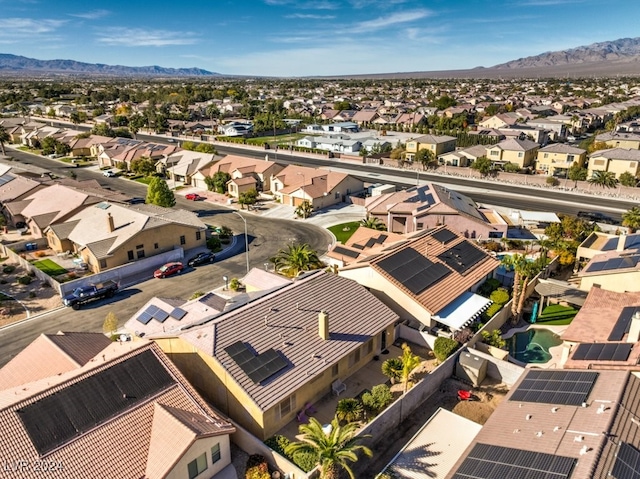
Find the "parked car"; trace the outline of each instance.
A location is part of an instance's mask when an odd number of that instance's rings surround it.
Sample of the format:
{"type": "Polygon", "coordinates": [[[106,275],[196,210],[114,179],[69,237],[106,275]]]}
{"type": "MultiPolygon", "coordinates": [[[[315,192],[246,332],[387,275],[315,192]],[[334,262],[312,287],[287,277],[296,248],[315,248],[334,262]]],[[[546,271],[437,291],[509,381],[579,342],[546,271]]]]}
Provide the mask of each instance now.
{"type": "Polygon", "coordinates": [[[65,306],[71,307],[75,310],[79,309],[82,304],[103,298],[111,298],[118,290],[119,286],[115,281],[110,280],[100,283],[77,288],[71,293],[64,296],[63,301],[65,306]]]}
{"type": "Polygon", "coordinates": [[[186,194],[185,197],[187,200],[196,201],[202,200],[205,198],[203,197],[202,197],[196,193],[188,193],[190,194],[186,194]]]}
{"type": "Polygon", "coordinates": [[[183,264],[179,262],[171,262],[165,264],[154,272],[154,278],[164,278],[176,274],[180,274],[184,268],[183,264]]]}
{"type": "Polygon", "coordinates": [[[188,261],[188,265],[192,267],[199,266],[204,264],[213,263],[215,260],[215,254],[208,252],[199,253],[188,261]]]}
{"type": "Polygon", "coordinates": [[[103,173],[104,176],[107,177],[114,177],[117,175],[111,170],[105,170],[103,173]]]}
{"type": "Polygon", "coordinates": [[[615,224],[615,220],[609,216],[602,214],[604,213],[597,212],[579,211],[577,214],[578,217],[591,221],[603,223],[608,224],[615,224]]]}
{"type": "Polygon", "coordinates": [[[129,204],[141,204],[145,203],[145,199],[141,197],[132,197],[125,201],[129,204]]]}

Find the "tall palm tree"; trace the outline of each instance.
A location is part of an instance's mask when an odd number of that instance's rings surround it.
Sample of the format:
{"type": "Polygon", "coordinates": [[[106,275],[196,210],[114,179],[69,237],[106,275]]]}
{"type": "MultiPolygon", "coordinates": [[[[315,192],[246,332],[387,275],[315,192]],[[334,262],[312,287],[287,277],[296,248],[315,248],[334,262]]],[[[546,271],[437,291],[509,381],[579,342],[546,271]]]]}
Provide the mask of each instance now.
{"type": "Polygon", "coordinates": [[[295,453],[302,452],[314,455],[320,468],[320,479],[338,479],[341,470],[345,471],[351,479],[356,479],[348,462],[355,463],[358,459],[358,452],[362,452],[371,458],[373,452],[367,447],[357,443],[364,437],[356,437],[358,423],[351,423],[341,426],[336,417],[331,421],[331,429],[330,433],[325,433],[319,421],[312,417],[307,424],[300,425],[299,430],[303,436],[299,442],[294,442],[285,447],[285,453],[291,456],[295,453]]]}
{"type": "Polygon", "coordinates": [[[403,383],[403,392],[406,393],[408,386],[409,381],[415,368],[419,366],[421,362],[421,359],[411,351],[410,347],[405,343],[403,343],[402,346],[403,353],[401,357],[402,363],[401,379],[403,383]]]}
{"type": "Polygon", "coordinates": [[[378,218],[373,216],[369,216],[365,219],[360,221],[360,225],[367,228],[380,231],[386,231],[387,229],[386,225],[378,218]]]}
{"type": "Polygon", "coordinates": [[[4,126],[0,125],[0,150],[2,151],[2,155],[6,157],[5,147],[5,143],[10,141],[11,138],[4,127],[4,126]]]}
{"type": "Polygon", "coordinates": [[[603,171],[594,171],[592,177],[588,179],[588,182],[604,188],[613,188],[617,185],[617,181],[613,172],[603,171]]]}
{"type": "Polygon", "coordinates": [[[318,269],[324,266],[322,262],[319,258],[317,252],[310,247],[310,244],[291,244],[279,251],[270,261],[274,266],[276,271],[289,277],[296,277],[300,272],[318,269]]]}
{"type": "Polygon", "coordinates": [[[634,206],[626,212],[622,214],[622,226],[629,228],[629,233],[633,233],[640,228],[640,207],[634,206]]]}

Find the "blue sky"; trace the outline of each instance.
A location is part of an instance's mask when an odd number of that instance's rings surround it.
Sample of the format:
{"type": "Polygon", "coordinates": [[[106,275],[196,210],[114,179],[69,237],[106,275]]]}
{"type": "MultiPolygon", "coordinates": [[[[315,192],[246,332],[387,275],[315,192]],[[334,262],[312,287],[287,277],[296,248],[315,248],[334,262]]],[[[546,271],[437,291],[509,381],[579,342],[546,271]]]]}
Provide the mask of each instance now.
{"type": "Polygon", "coordinates": [[[604,41],[639,36],[640,0],[630,0],[261,0],[121,1],[92,2],[68,0],[0,0],[0,52],[40,59],[69,59],[93,63],[117,64],[131,66],[195,67],[226,74],[281,76],[335,75],[461,69],[493,65],[522,57],[604,41]]]}

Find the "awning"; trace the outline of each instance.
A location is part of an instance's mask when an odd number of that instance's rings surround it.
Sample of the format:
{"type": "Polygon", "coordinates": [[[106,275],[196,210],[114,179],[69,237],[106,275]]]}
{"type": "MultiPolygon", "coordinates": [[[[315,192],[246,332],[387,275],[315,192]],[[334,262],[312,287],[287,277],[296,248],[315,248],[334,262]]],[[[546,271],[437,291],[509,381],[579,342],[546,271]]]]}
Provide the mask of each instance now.
{"type": "Polygon", "coordinates": [[[443,309],[439,311],[437,315],[432,316],[432,319],[447,326],[453,331],[461,329],[472,322],[484,311],[489,307],[492,302],[490,299],[481,296],[470,292],[465,292],[443,309]]]}

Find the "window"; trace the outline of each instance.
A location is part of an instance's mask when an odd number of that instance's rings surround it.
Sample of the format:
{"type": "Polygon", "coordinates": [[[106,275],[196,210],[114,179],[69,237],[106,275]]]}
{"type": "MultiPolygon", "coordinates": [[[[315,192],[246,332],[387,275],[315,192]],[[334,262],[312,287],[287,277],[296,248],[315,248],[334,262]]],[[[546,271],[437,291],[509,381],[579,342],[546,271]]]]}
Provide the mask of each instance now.
{"type": "Polygon", "coordinates": [[[137,253],[137,258],[140,259],[145,257],[145,253],[144,250],[138,250],[137,253]]]}
{"type": "Polygon", "coordinates": [[[417,225],[417,230],[423,230],[424,228],[424,223],[422,222],[418,222],[417,225]]]}
{"type": "Polygon", "coordinates": [[[213,465],[221,459],[221,454],[220,445],[219,443],[217,444],[211,448],[211,459],[213,465]]]}
{"type": "Polygon", "coordinates": [[[334,364],[332,367],[332,377],[334,377],[338,376],[339,370],[339,366],[338,364],[334,364]]]}
{"type": "Polygon", "coordinates": [[[133,260],[134,258],[134,254],[132,250],[131,250],[127,252],[128,258],[128,260],[133,260]]]}
{"type": "Polygon", "coordinates": [[[201,239],[201,233],[202,232],[198,231],[196,233],[196,241],[202,240],[201,239]]]}
{"type": "Polygon", "coordinates": [[[543,155],[544,158],[548,158],[548,153],[544,153],[544,157],[543,155]]]}
{"type": "Polygon", "coordinates": [[[104,259],[100,259],[99,262],[100,268],[107,268],[107,261],[104,259]]]}
{"type": "Polygon", "coordinates": [[[180,244],[183,245],[186,243],[186,238],[183,234],[181,237],[180,235],[180,244]]]}
{"type": "Polygon", "coordinates": [[[154,243],[154,249],[159,249],[159,245],[158,243],[154,243]]]}
{"type": "Polygon", "coordinates": [[[523,157],[523,152],[518,152],[518,156],[519,158],[523,157]]]}
{"type": "Polygon", "coordinates": [[[349,365],[350,369],[352,367],[360,361],[360,349],[358,349],[352,353],[349,357],[349,365]]]}
{"type": "Polygon", "coordinates": [[[497,156],[499,155],[499,151],[495,150],[491,150],[493,151],[490,151],[490,155],[493,156],[497,156]]]}
{"type": "Polygon", "coordinates": [[[189,479],[193,479],[203,472],[207,469],[207,461],[206,452],[188,464],[188,475],[189,479]]]}
{"type": "Polygon", "coordinates": [[[568,155],[567,158],[567,162],[573,162],[575,157],[574,155],[568,155]]]}
{"type": "Polygon", "coordinates": [[[367,350],[366,354],[371,354],[373,350],[373,346],[374,340],[372,339],[368,341],[366,345],[366,350],[367,350]]]}
{"type": "Polygon", "coordinates": [[[144,247],[144,245],[140,244],[142,245],[136,245],[136,249],[138,250],[139,249],[143,249],[144,247]]]}
{"type": "Polygon", "coordinates": [[[295,409],[296,405],[295,399],[295,395],[292,395],[283,401],[279,404],[280,412],[280,417],[282,418],[289,414],[289,413],[295,409]]]}

